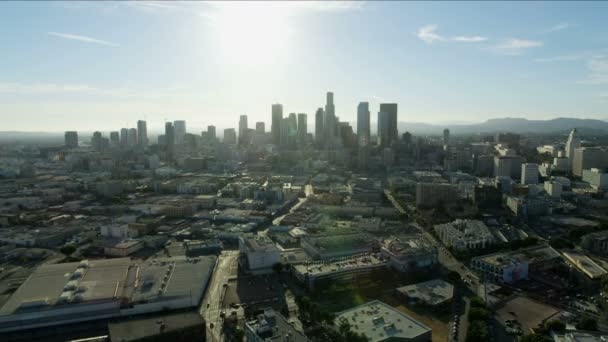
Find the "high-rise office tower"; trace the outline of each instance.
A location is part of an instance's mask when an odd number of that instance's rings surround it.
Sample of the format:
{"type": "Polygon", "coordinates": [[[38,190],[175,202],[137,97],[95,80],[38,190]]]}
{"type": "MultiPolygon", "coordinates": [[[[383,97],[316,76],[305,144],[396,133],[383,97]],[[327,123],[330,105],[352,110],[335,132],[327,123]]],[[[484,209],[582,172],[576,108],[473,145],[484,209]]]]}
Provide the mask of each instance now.
{"type": "Polygon", "coordinates": [[[538,184],[539,178],[539,169],[538,164],[532,163],[524,163],[521,167],[521,184],[526,185],[534,184],[538,184]]]}
{"type": "Polygon", "coordinates": [[[288,117],[286,117],[282,119],[281,123],[281,127],[280,131],[281,135],[279,145],[284,147],[289,145],[289,131],[290,121],[288,117]]]}
{"type": "Polygon", "coordinates": [[[326,96],[325,115],[324,125],[325,137],[325,143],[329,144],[333,143],[334,138],[336,134],[337,127],[337,123],[335,115],[334,95],[333,92],[327,92],[326,96]]]}
{"type": "Polygon", "coordinates": [[[370,119],[369,102],[359,102],[357,109],[357,138],[359,146],[365,146],[369,145],[370,137],[370,119]]]}
{"type": "Polygon", "coordinates": [[[102,136],[101,132],[97,131],[95,131],[91,139],[91,144],[94,150],[97,151],[101,151],[103,146],[102,137],[102,136]]]}
{"type": "Polygon", "coordinates": [[[186,128],[186,121],[182,120],[175,120],[173,124],[174,131],[175,137],[175,144],[179,144],[177,145],[183,144],[184,140],[184,137],[187,131],[186,128]]]}
{"type": "Polygon", "coordinates": [[[217,136],[216,135],[216,127],[212,125],[209,125],[207,128],[207,132],[208,136],[211,140],[215,140],[217,136]]]}
{"type": "Polygon", "coordinates": [[[119,132],[117,131],[113,131],[111,132],[110,133],[110,146],[114,148],[116,148],[120,146],[120,141],[119,132]]]}
{"type": "Polygon", "coordinates": [[[572,160],[572,172],[574,176],[583,177],[583,170],[589,170],[593,168],[602,169],[608,168],[608,149],[600,147],[579,147],[574,150],[572,160]]]}
{"type": "Polygon", "coordinates": [[[247,136],[248,126],[248,120],[247,115],[241,115],[239,121],[239,135],[238,137],[240,146],[241,145],[245,145],[248,143],[249,139],[247,136]]]}
{"type": "Polygon", "coordinates": [[[324,112],[323,108],[318,108],[315,114],[315,141],[319,144],[323,142],[324,132],[324,112]]]}
{"type": "Polygon", "coordinates": [[[443,130],[443,142],[444,146],[449,146],[450,142],[450,130],[446,128],[446,129],[443,130]]]}
{"type": "Polygon", "coordinates": [[[265,134],[265,123],[263,122],[256,122],[256,130],[255,128],[256,133],[261,134],[265,134]]]}
{"type": "Polygon", "coordinates": [[[120,133],[120,143],[121,147],[125,147],[128,146],[128,129],[126,128],[121,128],[120,133]]]}
{"type": "Polygon", "coordinates": [[[138,133],[136,128],[130,128],[128,131],[128,145],[129,147],[133,147],[137,145],[137,139],[138,133]]]}
{"type": "Polygon", "coordinates": [[[175,138],[175,132],[173,124],[170,122],[166,122],[165,125],[165,143],[167,154],[167,159],[172,162],[174,154],[175,138]]]}
{"type": "Polygon", "coordinates": [[[64,135],[65,146],[69,148],[77,148],[78,146],[78,133],[75,131],[66,131],[64,135]]]}
{"type": "Polygon", "coordinates": [[[236,131],[234,128],[226,128],[228,129],[224,129],[224,133],[223,140],[224,143],[230,145],[236,145],[237,142],[236,131]]]}
{"type": "Polygon", "coordinates": [[[380,110],[378,114],[378,136],[379,144],[384,147],[391,146],[392,143],[397,141],[398,137],[397,126],[397,103],[384,103],[380,105],[380,110]]]}
{"type": "Polygon", "coordinates": [[[146,121],[140,119],[137,123],[137,134],[138,132],[137,141],[137,145],[143,147],[147,147],[148,145],[147,129],[147,125],[146,121]]]}
{"type": "Polygon", "coordinates": [[[298,135],[298,142],[299,144],[303,144],[306,140],[307,132],[307,114],[303,113],[299,113],[297,116],[297,121],[298,121],[297,125],[298,135]]]}
{"type": "Polygon", "coordinates": [[[283,118],[283,106],[280,104],[272,104],[272,117],[271,126],[272,140],[273,144],[279,145],[281,141],[281,130],[283,118]]]}
{"type": "Polygon", "coordinates": [[[577,132],[576,128],[573,128],[569,134],[568,140],[567,140],[565,148],[566,156],[571,164],[574,157],[574,150],[580,147],[580,141],[577,136],[577,132]]]}

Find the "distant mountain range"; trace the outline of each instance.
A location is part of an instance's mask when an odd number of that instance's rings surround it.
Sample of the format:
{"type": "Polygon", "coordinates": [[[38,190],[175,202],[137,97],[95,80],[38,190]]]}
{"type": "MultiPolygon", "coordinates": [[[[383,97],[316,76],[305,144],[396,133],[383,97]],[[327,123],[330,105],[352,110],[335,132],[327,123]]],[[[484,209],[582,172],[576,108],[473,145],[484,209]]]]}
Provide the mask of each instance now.
{"type": "MultiPolygon", "coordinates": [[[[500,118],[498,119],[490,119],[484,122],[475,124],[435,124],[404,122],[398,122],[398,130],[400,134],[408,131],[414,134],[425,135],[435,135],[442,134],[443,129],[448,128],[453,135],[466,134],[489,134],[499,132],[527,133],[544,134],[560,134],[569,132],[572,128],[576,128],[584,134],[608,134],[608,121],[592,119],[562,118],[558,118],[549,120],[530,120],[522,118],[500,118]]],[[[63,132],[32,132],[10,131],[0,131],[0,142],[16,142],[33,141],[56,142],[63,142],[63,132]]],[[[89,137],[92,132],[79,132],[82,138],[89,137]]],[[[376,133],[377,123],[371,123],[372,134],[376,133]]],[[[350,122],[354,130],[356,130],[356,122],[350,122]]],[[[156,135],[153,131],[148,131],[150,136],[156,135]]],[[[314,127],[314,123],[309,123],[309,127],[314,127]]]]}
{"type": "Polygon", "coordinates": [[[528,133],[544,134],[557,133],[566,133],[574,127],[584,132],[608,133],[608,121],[597,120],[593,119],[559,118],[548,120],[530,120],[522,118],[501,118],[499,119],[490,119],[484,122],[477,124],[451,125],[399,122],[398,129],[401,133],[408,131],[415,134],[441,134],[444,128],[448,128],[452,134],[494,133],[499,132],[528,133]]]}

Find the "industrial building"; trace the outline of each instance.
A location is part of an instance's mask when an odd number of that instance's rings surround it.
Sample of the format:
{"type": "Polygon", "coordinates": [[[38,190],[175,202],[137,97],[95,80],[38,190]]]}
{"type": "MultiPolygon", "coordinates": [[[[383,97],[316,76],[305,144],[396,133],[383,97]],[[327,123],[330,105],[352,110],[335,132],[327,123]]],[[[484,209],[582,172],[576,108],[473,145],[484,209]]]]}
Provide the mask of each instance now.
{"type": "Polygon", "coordinates": [[[432,307],[444,306],[452,301],[454,293],[454,285],[440,279],[434,279],[429,281],[419,283],[401,287],[396,289],[397,294],[410,304],[420,304],[432,307]]]}
{"type": "Polygon", "coordinates": [[[7,332],[103,319],[194,307],[200,302],[216,261],[216,257],[203,257],[191,259],[183,257],[161,259],[153,259],[141,263],[133,261],[129,258],[123,258],[43,265],[37,268],[0,309],[0,332],[7,332]]]}

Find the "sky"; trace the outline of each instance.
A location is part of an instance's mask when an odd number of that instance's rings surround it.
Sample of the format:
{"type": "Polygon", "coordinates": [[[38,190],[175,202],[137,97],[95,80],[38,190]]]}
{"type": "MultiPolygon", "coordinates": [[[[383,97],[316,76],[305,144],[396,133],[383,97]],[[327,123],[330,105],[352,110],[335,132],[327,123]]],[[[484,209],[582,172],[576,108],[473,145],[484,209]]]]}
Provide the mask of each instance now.
{"type": "Polygon", "coordinates": [[[334,91],[336,113],[342,121],[355,121],[358,101],[369,101],[373,122],[381,102],[398,102],[400,122],[471,123],[502,117],[545,119],[560,117],[608,119],[608,3],[604,2],[310,2],[72,2],[64,2],[1,2],[0,12],[0,131],[116,130],[122,127],[135,127],[137,119],[147,119],[149,130],[160,129],[166,120],[187,120],[189,132],[213,124],[219,127],[237,127],[239,115],[248,114],[250,126],[262,120],[270,127],[271,103],[283,103],[284,113],[308,113],[310,127],[314,127],[314,111],[324,105],[326,91],[334,91]]]}

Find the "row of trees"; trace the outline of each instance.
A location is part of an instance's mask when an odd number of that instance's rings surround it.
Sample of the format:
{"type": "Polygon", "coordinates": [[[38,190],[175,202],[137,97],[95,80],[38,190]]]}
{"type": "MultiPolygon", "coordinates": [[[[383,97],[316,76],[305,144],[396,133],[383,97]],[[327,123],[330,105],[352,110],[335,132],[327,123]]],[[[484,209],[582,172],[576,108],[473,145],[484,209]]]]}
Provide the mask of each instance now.
{"type": "Polygon", "coordinates": [[[469,324],[467,332],[466,342],[483,342],[489,340],[489,321],[491,317],[491,312],[487,309],[483,300],[478,297],[473,297],[470,302],[470,308],[468,316],[469,324]]]}

